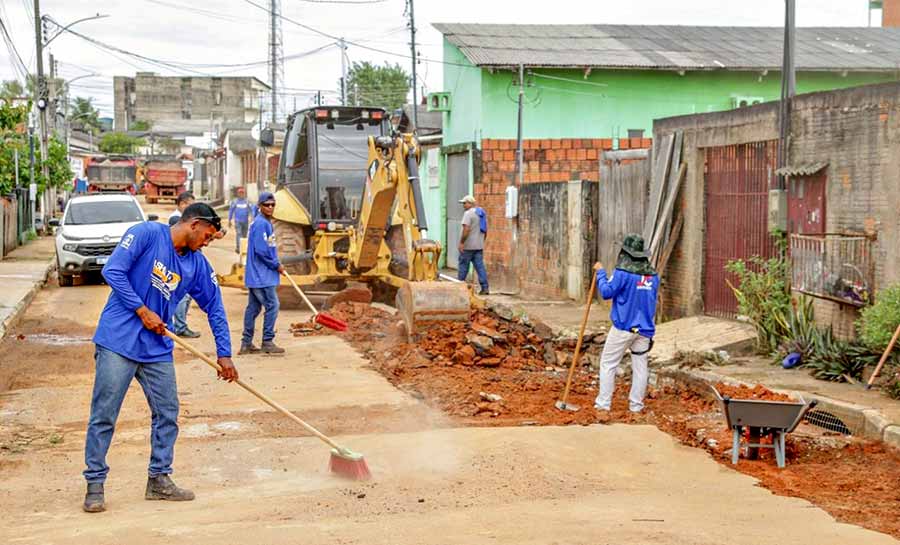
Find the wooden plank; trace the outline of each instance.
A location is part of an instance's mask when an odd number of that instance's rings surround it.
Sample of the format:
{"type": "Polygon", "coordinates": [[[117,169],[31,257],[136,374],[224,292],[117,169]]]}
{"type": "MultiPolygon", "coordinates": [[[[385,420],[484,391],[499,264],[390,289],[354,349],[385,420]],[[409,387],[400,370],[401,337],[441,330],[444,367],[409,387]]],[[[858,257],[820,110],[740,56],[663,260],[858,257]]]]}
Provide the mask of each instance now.
{"type": "Polygon", "coordinates": [[[676,198],[683,179],[686,173],[687,163],[682,163],[673,181],[670,185],[669,191],[663,209],[660,214],[655,236],[650,245],[650,249],[651,257],[655,259],[657,256],[657,251],[660,247],[663,237],[664,230],[662,228],[665,223],[669,220],[673,211],[676,198]]]}
{"type": "Polygon", "coordinates": [[[658,275],[662,279],[666,271],[670,259],[678,240],[684,221],[684,214],[680,210],[676,217],[671,234],[662,253],[657,271],[658,275]]]}
{"type": "Polygon", "coordinates": [[[650,192],[650,198],[649,205],[644,219],[643,236],[645,241],[652,240],[655,227],[657,223],[657,218],[661,204],[667,177],[674,141],[674,135],[671,134],[664,137],[660,146],[659,152],[653,165],[650,192]]]}
{"type": "MultiPolygon", "coordinates": [[[[676,131],[675,137],[672,162],[671,160],[670,165],[668,179],[667,190],[670,191],[672,186],[676,183],[679,175],[680,167],[683,161],[682,155],[683,151],[683,131],[676,131]]],[[[660,246],[664,245],[669,236],[671,226],[672,213],[667,214],[661,214],[664,219],[661,235],[662,237],[660,246]]],[[[654,232],[654,238],[658,236],[658,232],[654,232]]]]}

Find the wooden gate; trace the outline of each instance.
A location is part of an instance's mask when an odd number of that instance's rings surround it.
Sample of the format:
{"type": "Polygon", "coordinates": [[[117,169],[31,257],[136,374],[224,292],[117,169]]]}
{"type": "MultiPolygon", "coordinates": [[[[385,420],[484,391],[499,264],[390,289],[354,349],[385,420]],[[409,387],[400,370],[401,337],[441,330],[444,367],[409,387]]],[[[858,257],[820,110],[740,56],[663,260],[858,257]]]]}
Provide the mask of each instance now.
{"type": "Polygon", "coordinates": [[[723,317],[734,317],[737,312],[737,301],[726,281],[736,284],[736,278],[724,270],[730,260],[747,259],[753,256],[768,258],[774,255],[775,248],[767,227],[768,193],[777,163],[777,140],[705,148],[706,223],[704,275],[704,307],[707,314],[723,317]]]}
{"type": "Polygon", "coordinates": [[[630,233],[642,233],[646,212],[652,163],[648,159],[648,149],[604,152],[600,162],[598,229],[597,233],[598,247],[598,258],[609,271],[614,267],[624,236],[630,233]]]}

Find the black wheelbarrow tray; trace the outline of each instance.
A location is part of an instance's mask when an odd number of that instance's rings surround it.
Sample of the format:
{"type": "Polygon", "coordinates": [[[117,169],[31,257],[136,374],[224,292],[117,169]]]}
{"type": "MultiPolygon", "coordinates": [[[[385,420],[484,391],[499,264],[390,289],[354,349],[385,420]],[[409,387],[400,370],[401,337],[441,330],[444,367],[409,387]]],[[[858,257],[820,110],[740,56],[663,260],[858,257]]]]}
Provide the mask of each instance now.
{"type": "Polygon", "coordinates": [[[711,386],[716,398],[720,401],[727,424],[733,434],[732,463],[737,465],[740,452],[743,427],[749,428],[749,439],[746,443],[748,460],[758,458],[758,448],[771,448],[775,451],[777,466],[782,469],[785,465],[785,436],[796,428],[807,412],[818,403],[814,400],[807,402],[801,396],[798,402],[733,399],[727,396],[722,396],[715,388],[711,386]],[[771,444],[760,442],[761,437],[771,436],[771,444]]]}

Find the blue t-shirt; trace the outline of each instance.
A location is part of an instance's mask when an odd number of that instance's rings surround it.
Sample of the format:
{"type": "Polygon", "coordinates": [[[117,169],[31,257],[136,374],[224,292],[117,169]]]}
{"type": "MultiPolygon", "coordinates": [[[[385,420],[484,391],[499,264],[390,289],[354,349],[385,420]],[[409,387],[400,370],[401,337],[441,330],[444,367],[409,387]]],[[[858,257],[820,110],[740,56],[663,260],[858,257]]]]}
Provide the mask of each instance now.
{"type": "Polygon", "coordinates": [[[252,205],[245,199],[236,199],[231,201],[229,208],[229,221],[233,221],[237,223],[248,223],[254,214],[252,205]]]}
{"type": "Polygon", "coordinates": [[[169,323],[177,305],[187,292],[207,314],[209,323],[215,338],[218,357],[231,357],[231,343],[229,329],[219,287],[213,269],[200,251],[180,255],[175,251],[169,227],[156,222],[144,222],[129,228],[101,272],[112,290],[100,317],[93,341],[98,345],[132,360],[145,363],[171,361],[174,343],[169,339],[146,329],[135,311],[145,305],[159,316],[164,323],[169,323]]]}
{"type": "Polygon", "coordinates": [[[271,222],[265,216],[260,216],[251,224],[248,235],[248,245],[245,272],[245,287],[250,288],[260,288],[276,286],[280,285],[280,277],[278,271],[280,264],[277,254],[276,240],[271,222]]]}
{"type": "Polygon", "coordinates": [[[654,319],[656,308],[659,280],[657,275],[647,276],[616,269],[608,280],[604,270],[597,271],[596,282],[602,297],[606,300],[613,299],[610,318],[616,328],[623,331],[636,332],[645,337],[652,338],[655,333],[654,319]]]}

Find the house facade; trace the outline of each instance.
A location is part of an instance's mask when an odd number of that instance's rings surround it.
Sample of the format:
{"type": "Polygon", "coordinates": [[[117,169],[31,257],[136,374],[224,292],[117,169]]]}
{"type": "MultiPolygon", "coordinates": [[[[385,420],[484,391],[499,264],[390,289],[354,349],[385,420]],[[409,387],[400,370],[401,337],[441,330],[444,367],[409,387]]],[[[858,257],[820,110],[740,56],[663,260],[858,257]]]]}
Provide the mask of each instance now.
{"type": "MultiPolygon", "coordinates": [[[[443,112],[442,173],[441,192],[447,267],[455,267],[459,211],[454,204],[464,193],[473,193],[493,220],[485,251],[490,274],[511,289],[522,288],[523,271],[508,258],[525,234],[520,220],[504,218],[506,186],[516,183],[516,141],[518,122],[519,65],[523,66],[523,182],[518,199],[532,199],[530,192],[540,191],[548,199],[563,199],[563,195],[549,196],[547,187],[529,188],[531,184],[600,180],[600,157],[604,150],[650,147],[654,119],[678,115],[725,111],[777,100],[780,95],[783,32],[781,28],[587,25],[507,25],[435,24],[444,36],[444,92],[429,95],[429,108],[443,112]]],[[[797,34],[797,91],[802,93],[896,80],[900,53],[900,28],[803,28],[797,34]]],[[[560,217],[528,222],[528,228],[543,232],[569,219],[560,217]]],[[[545,296],[564,295],[572,290],[563,281],[538,292],[545,296]]],[[[565,277],[563,265],[547,277],[565,277]]],[[[549,252],[547,263],[552,267],[553,253],[549,252]]]]}

